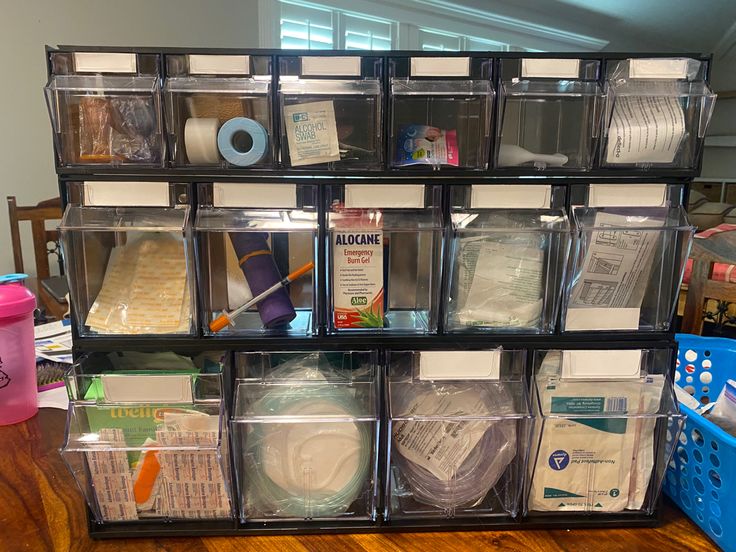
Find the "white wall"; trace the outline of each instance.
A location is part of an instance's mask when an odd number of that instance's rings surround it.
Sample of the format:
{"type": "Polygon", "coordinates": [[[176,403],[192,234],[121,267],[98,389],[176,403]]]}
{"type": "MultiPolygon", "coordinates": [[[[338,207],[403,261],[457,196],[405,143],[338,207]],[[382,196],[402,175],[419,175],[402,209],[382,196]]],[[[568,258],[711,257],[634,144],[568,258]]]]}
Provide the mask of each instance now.
{"type": "MultiPolygon", "coordinates": [[[[3,75],[0,87],[0,230],[0,274],[13,272],[13,264],[5,195],[16,195],[19,205],[33,205],[58,194],[52,154],[52,138],[42,89],[47,79],[43,44],[137,46],[258,47],[258,0],[55,0],[1,0],[0,5],[0,60],[3,75]]],[[[26,229],[23,236],[25,271],[35,273],[30,231],[26,229]]]]}

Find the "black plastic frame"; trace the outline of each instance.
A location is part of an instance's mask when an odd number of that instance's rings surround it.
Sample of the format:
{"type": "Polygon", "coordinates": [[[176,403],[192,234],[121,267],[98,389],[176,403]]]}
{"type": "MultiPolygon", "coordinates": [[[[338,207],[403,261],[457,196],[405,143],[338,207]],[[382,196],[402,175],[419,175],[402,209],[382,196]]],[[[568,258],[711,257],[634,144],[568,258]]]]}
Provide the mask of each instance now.
{"type": "MultiPolygon", "coordinates": [[[[261,169],[213,169],[174,167],[169,161],[164,169],[137,168],[71,167],[56,167],[60,195],[64,206],[68,201],[68,182],[91,180],[165,181],[194,183],[207,182],[318,183],[319,256],[326,263],[326,186],[319,184],[370,183],[383,184],[398,183],[437,184],[442,186],[442,217],[447,229],[453,185],[484,184],[542,183],[566,187],[566,209],[570,207],[570,184],[592,183],[668,183],[684,185],[683,202],[687,201],[690,181],[701,172],[702,154],[700,150],[696,168],[645,171],[600,169],[582,172],[525,169],[451,170],[410,170],[352,171],[261,169]]],[[[487,349],[499,346],[512,349],[581,349],[676,348],[674,332],[579,332],[561,335],[558,322],[555,334],[445,334],[443,327],[443,308],[439,307],[439,329],[437,335],[326,335],[327,309],[325,278],[318,289],[320,309],[315,315],[319,333],[311,337],[251,336],[226,337],[204,336],[198,325],[196,336],[109,336],[79,337],[77,330],[75,308],[71,309],[75,359],[88,352],[135,351],[158,351],[193,352],[213,350],[227,350],[232,366],[234,352],[241,351],[378,349],[382,365],[386,349],[445,350],[487,349]]],[[[587,515],[574,513],[534,514],[516,519],[478,518],[383,520],[383,469],[379,469],[379,497],[376,521],[290,522],[188,521],[163,522],[159,520],[97,524],[88,509],[88,530],[93,538],[112,538],[186,536],[353,533],[485,530],[502,530],[601,527],[655,527],[663,520],[658,506],[653,515],[639,513],[587,515]]],[[[384,93],[387,89],[388,60],[392,57],[493,57],[493,83],[497,91],[500,59],[539,58],[580,58],[601,60],[601,79],[608,62],[631,57],[673,57],[663,53],[617,53],[437,52],[393,51],[385,53],[353,51],[311,51],[264,49],[148,48],[69,46],[52,47],[46,46],[47,72],[51,74],[50,53],[55,52],[128,52],[161,54],[161,76],[168,54],[231,54],[272,56],[272,90],[279,77],[279,56],[321,56],[367,55],[383,57],[384,93]]],[[[386,430],[384,423],[380,428],[379,465],[384,466],[386,430]]],[[[193,221],[198,203],[197,186],[192,186],[189,201],[193,221]]],[[[706,74],[710,73],[711,56],[694,53],[678,54],[709,62],[706,74]]],[[[225,373],[224,389],[233,389],[234,370],[225,373]]],[[[273,102],[275,135],[280,136],[277,102],[273,102]]],[[[388,128],[389,110],[383,107],[383,130],[388,128]]],[[[491,156],[498,120],[493,120],[491,156]]],[[[527,356],[527,376],[531,375],[531,355],[527,356]]],[[[381,399],[380,419],[385,419],[385,405],[381,399]]],[[[232,407],[232,395],[225,398],[228,410],[232,407]]],[[[383,398],[384,379],[382,374],[379,392],[383,398]]],[[[497,94],[493,106],[494,114],[497,107],[497,94]]]]}

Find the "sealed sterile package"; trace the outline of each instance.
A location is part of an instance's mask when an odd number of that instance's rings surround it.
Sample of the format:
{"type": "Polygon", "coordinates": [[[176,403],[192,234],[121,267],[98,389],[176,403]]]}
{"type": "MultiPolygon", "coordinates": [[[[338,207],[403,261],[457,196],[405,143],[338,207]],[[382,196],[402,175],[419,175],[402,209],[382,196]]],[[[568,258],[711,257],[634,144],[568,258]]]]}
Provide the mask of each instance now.
{"type": "Polygon", "coordinates": [[[714,423],[732,435],[736,436],[736,381],[732,380],[728,380],[708,414],[707,418],[714,423]]]}
{"type": "Polygon", "coordinates": [[[141,334],[186,333],[190,330],[192,317],[185,245],[180,237],[167,233],[144,232],[137,236],[132,234],[125,244],[116,246],[111,250],[101,288],[88,312],[85,323],[93,331],[103,334],[141,334]]]}
{"type": "Polygon", "coordinates": [[[315,353],[288,360],[268,376],[268,381],[279,382],[248,407],[250,419],[278,418],[267,423],[249,423],[242,457],[245,471],[244,482],[246,489],[246,517],[333,517],[348,513],[351,506],[365,491],[366,485],[371,479],[372,436],[371,425],[360,419],[360,404],[347,380],[332,369],[326,355],[315,353]]]}
{"type": "Polygon", "coordinates": [[[459,166],[459,155],[457,135],[457,130],[447,130],[425,125],[408,125],[400,127],[398,135],[397,152],[395,161],[398,166],[418,164],[459,166]]]}
{"type": "Polygon", "coordinates": [[[481,383],[475,382],[437,382],[414,393],[392,393],[392,411],[404,413],[408,419],[394,420],[391,431],[393,461],[407,482],[416,501],[443,509],[477,505],[497,482],[516,455],[516,420],[501,418],[505,415],[513,414],[514,409],[510,393],[506,390],[504,382],[481,383]],[[480,419],[485,416],[500,418],[480,419]]]}
{"type": "Polygon", "coordinates": [[[539,446],[535,462],[530,463],[531,487],[528,507],[536,511],[567,511],[612,512],[642,508],[654,466],[654,432],[656,419],[645,415],[657,413],[665,382],[663,375],[650,375],[640,379],[614,381],[560,379],[552,367],[559,366],[560,352],[548,352],[537,378],[537,388],[544,421],[536,426],[536,440],[539,446]],[[580,419],[569,416],[580,413],[580,419]],[[590,416],[599,413],[600,418],[590,416]]]}
{"type": "Polygon", "coordinates": [[[457,318],[460,323],[471,326],[530,327],[538,323],[543,306],[543,289],[544,259],[543,238],[538,235],[520,233],[493,237],[475,236],[460,238],[458,242],[457,265],[457,318]]]}

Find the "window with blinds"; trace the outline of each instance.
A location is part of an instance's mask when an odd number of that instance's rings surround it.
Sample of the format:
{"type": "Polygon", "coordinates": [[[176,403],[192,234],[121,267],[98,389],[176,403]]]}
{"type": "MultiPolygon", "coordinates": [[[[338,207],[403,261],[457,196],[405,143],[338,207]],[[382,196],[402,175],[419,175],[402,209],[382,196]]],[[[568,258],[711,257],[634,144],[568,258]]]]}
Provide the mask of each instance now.
{"type": "Polygon", "coordinates": [[[330,49],[340,46],[334,45],[333,14],[331,10],[285,2],[281,2],[280,27],[280,37],[281,47],[287,49],[330,49]]]}
{"type": "Polygon", "coordinates": [[[391,22],[366,18],[349,14],[343,14],[341,18],[342,26],[344,29],[344,49],[351,50],[355,49],[372,50],[390,50],[392,46],[393,25],[391,22]]]}

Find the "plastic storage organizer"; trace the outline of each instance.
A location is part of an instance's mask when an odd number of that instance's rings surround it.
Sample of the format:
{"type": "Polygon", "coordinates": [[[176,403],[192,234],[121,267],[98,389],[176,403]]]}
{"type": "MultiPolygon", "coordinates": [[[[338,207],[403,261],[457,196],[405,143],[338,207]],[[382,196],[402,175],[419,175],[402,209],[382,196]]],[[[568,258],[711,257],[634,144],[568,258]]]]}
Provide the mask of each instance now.
{"type": "MultiPolygon", "coordinates": [[[[680,409],[687,417],[676,451],[668,467],[664,491],[682,510],[724,550],[736,551],[736,527],[732,522],[736,513],[736,505],[733,501],[733,494],[736,489],[736,438],[681,403],[680,409]]],[[[696,398],[702,405],[715,400],[728,379],[736,376],[736,340],[677,334],[679,348],[675,380],[696,398]]]]}

